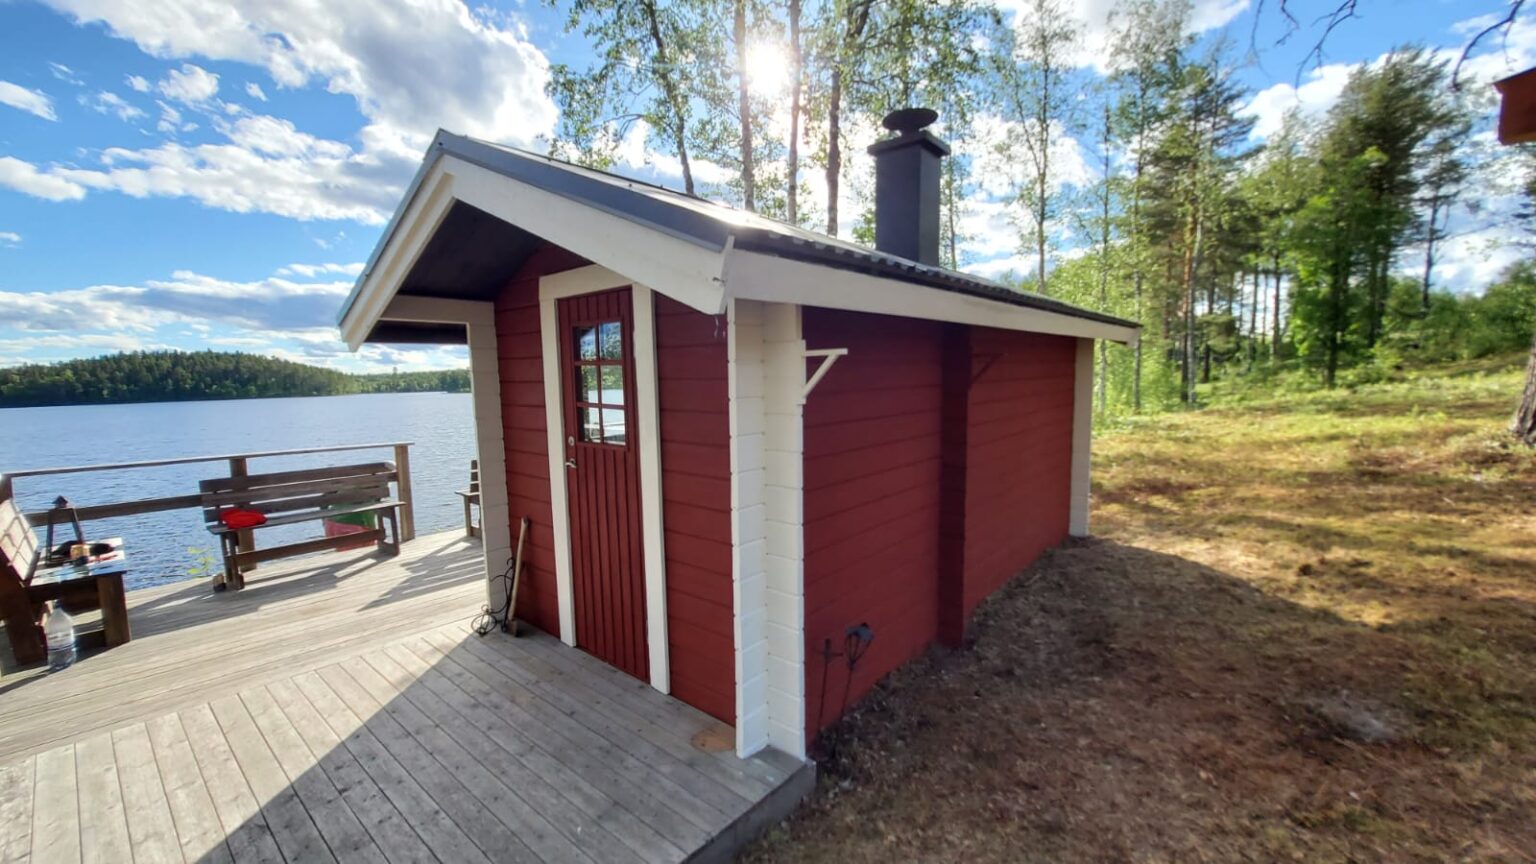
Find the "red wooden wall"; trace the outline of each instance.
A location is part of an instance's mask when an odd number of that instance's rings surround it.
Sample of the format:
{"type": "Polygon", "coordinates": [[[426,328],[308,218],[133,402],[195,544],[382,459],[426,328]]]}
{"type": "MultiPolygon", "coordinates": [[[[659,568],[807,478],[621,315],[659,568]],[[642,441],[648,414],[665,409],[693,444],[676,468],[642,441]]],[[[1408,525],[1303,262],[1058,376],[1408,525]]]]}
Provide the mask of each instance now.
{"type": "Polygon", "coordinates": [[[518,599],[518,616],[551,634],[560,635],[555,570],[538,291],[538,277],[584,265],[586,261],[551,246],[535,254],[495,299],[495,310],[509,509],[512,525],[512,541],[515,545],[519,519],[526,514],[532,521],[524,555],[525,559],[518,599]]]}
{"type": "Polygon", "coordinates": [[[808,349],[848,347],[849,355],[837,361],[806,403],[804,417],[805,607],[807,730],[812,735],[839,715],[846,690],[849,705],[890,670],[919,654],[937,635],[937,594],[941,419],[941,326],[932,322],[809,308],[803,310],[803,329],[808,349]],[[875,640],[850,680],[845,661],[835,657],[828,668],[823,659],[825,639],[841,652],[847,627],[865,621],[873,628],[875,640]]]}
{"type": "Polygon", "coordinates": [[[1074,338],[972,327],[970,334],[973,376],[968,399],[966,470],[964,580],[961,615],[967,618],[980,601],[1047,550],[1066,538],[1068,529],[1076,343],[1074,338]]]}
{"type": "Polygon", "coordinates": [[[1074,339],[809,308],[802,313],[807,348],[848,348],[805,405],[806,686],[808,735],[813,736],[840,715],[846,690],[849,705],[891,670],[921,653],[937,637],[956,642],[977,603],[1067,535],[1076,344],[1074,339]],[[868,622],[875,639],[851,677],[843,658],[823,661],[824,642],[842,652],[847,627],[868,622]]]}
{"type": "Polygon", "coordinates": [[[665,551],[667,568],[668,641],[672,695],[727,723],[734,723],[735,704],[728,388],[725,318],[706,315],[658,294],[656,298],[656,333],[665,551]]]}

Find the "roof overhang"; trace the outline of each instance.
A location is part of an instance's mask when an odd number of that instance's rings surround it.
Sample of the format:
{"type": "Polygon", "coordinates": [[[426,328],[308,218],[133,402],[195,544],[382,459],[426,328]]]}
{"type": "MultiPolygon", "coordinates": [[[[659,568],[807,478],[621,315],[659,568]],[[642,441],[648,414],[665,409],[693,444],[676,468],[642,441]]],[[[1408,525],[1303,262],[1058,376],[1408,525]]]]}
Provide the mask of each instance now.
{"type": "Polygon", "coordinates": [[[722,272],[729,246],[714,248],[662,232],[506,176],[434,147],[344,306],[339,325],[342,337],[353,351],[369,340],[379,323],[389,321],[385,312],[456,202],[468,205],[643,284],[660,287],[670,297],[712,315],[724,311],[722,272]]]}
{"type": "Polygon", "coordinates": [[[893,271],[871,270],[837,248],[820,252],[826,260],[809,259],[806,245],[736,247],[736,234],[722,228],[719,217],[645,199],[648,220],[628,218],[619,202],[601,196],[627,194],[605,181],[594,194],[591,177],[561,175],[569,170],[481,145],[440,132],[342,310],[340,333],[353,351],[366,342],[431,342],[462,345],[462,329],[392,318],[388,312],[397,296],[493,300],[499,256],[515,264],[527,251],[526,237],[557,246],[704,313],[721,314],[731,298],[798,304],[1087,338],[1135,344],[1139,331],[1135,324],[1030,295],[1029,304],[994,298],[1009,292],[993,287],[986,293],[963,293],[922,284],[893,271]],[[458,270],[444,259],[476,255],[479,265],[458,270]],[[516,228],[515,234],[496,234],[480,217],[516,228]],[[479,279],[478,296],[456,283],[479,279]],[[454,238],[468,224],[474,236],[454,238]]]}

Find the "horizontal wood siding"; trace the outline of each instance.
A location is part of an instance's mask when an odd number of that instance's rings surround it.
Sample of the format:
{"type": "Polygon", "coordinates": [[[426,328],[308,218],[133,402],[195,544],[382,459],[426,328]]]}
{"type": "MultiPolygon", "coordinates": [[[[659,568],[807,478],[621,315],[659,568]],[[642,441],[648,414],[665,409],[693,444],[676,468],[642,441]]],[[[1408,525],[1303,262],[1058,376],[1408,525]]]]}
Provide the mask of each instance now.
{"type": "Polygon", "coordinates": [[[586,261],[555,247],[547,247],[531,257],[495,299],[495,316],[506,460],[508,503],[512,541],[515,546],[521,517],[531,518],[517,605],[517,615],[549,633],[559,636],[559,623],[542,362],[539,301],[539,277],[585,265],[586,261]]]}
{"type": "Polygon", "coordinates": [[[941,325],[930,322],[806,307],[802,323],[808,348],[848,348],[848,356],[838,360],[810,397],[804,412],[805,612],[807,733],[812,736],[839,716],[845,698],[850,705],[885,674],[920,653],[936,637],[942,404],[941,325]],[[846,628],[865,622],[874,630],[874,641],[851,677],[844,658],[822,659],[827,639],[835,653],[843,651],[846,628]]]}
{"type": "Polygon", "coordinates": [[[657,293],[655,297],[656,336],[671,695],[727,723],[735,723],[730,471],[725,319],[702,314],[657,293]]]}
{"type": "Polygon", "coordinates": [[[963,616],[968,617],[981,600],[1068,535],[1076,339],[1065,337],[973,327],[970,334],[973,375],[967,405],[963,616]]]}

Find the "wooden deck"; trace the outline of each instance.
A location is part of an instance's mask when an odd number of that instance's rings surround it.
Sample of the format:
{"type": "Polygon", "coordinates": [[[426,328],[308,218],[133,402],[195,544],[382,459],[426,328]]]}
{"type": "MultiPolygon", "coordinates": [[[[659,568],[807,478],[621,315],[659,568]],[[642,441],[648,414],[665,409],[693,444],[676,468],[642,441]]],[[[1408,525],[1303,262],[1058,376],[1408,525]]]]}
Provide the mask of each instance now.
{"type": "Polygon", "coordinates": [[[396,560],[349,552],[258,570],[244,592],[214,595],[204,583],[184,583],[129,594],[134,640],[53,675],[7,673],[0,681],[0,861],[665,861],[726,858],[753,829],[782,816],[810,787],[811,769],[777,753],[737,760],[729,727],[546,635],[475,637],[468,622],[483,601],[478,545],[456,533],[420,537],[396,560]]]}

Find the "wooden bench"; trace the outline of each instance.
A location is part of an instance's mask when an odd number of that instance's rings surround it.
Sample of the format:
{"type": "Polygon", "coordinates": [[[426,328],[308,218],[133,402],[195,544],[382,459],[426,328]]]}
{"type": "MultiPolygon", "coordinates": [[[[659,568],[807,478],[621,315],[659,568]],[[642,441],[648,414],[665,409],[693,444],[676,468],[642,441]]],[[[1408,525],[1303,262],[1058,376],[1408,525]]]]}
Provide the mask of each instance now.
{"type": "Polygon", "coordinates": [[[209,531],[220,539],[224,562],[223,581],[215,584],[216,590],[244,587],[244,572],[263,561],[375,542],[395,555],[400,551],[399,511],[404,503],[391,495],[390,484],[400,480],[394,463],[378,462],[244,476],[232,476],[202,481],[200,485],[204,520],[209,531]],[[375,513],[390,524],[388,535],[382,526],[340,536],[318,538],[256,550],[250,534],[260,529],[365,513],[375,513]],[[256,511],[268,517],[265,523],[250,528],[228,529],[219,515],[229,509],[256,511]]]}
{"type": "Polygon", "coordinates": [[[46,658],[46,640],[41,622],[44,604],[56,600],[67,612],[102,611],[101,628],[78,628],[75,642],[80,650],[123,644],[131,639],[123,580],[126,571],[119,561],[88,567],[45,568],[43,559],[47,551],[40,548],[31,526],[15,502],[10,478],[0,476],[0,612],[17,665],[30,665],[46,658]]]}
{"type": "Polygon", "coordinates": [[[480,530],[472,518],[472,507],[480,507],[480,488],[478,460],[471,460],[470,467],[470,481],[467,489],[457,490],[455,494],[461,497],[463,505],[464,528],[467,537],[479,537],[480,530]]]}

